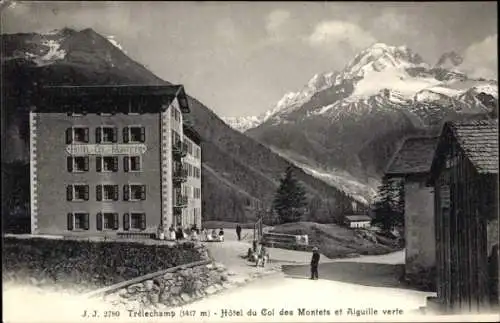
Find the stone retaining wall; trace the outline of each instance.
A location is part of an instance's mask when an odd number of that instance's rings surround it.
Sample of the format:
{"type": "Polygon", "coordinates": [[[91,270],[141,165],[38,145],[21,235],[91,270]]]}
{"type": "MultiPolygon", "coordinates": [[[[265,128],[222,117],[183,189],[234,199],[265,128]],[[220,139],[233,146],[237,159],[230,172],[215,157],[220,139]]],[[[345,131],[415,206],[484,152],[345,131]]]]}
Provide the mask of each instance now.
{"type": "Polygon", "coordinates": [[[109,287],[112,289],[102,292],[96,291],[92,296],[99,296],[105,294],[103,297],[105,302],[124,310],[133,309],[155,309],[160,310],[183,305],[192,302],[205,296],[214,294],[231,286],[228,282],[228,273],[226,269],[223,265],[206,260],[204,264],[199,264],[195,263],[195,266],[185,265],[170,269],[154,277],[150,274],[133,280],[129,284],[123,283],[117,288],[109,287]]]}

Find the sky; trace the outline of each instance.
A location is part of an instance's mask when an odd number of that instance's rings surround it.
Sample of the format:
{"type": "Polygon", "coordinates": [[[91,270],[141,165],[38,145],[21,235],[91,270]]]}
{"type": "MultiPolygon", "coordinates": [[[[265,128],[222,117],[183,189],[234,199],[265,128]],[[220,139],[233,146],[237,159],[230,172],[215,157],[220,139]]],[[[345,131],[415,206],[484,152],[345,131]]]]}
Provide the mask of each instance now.
{"type": "Polygon", "coordinates": [[[286,93],[299,90],[317,73],[339,71],[363,49],[378,42],[399,46],[404,44],[421,55],[428,64],[435,64],[442,54],[453,50],[465,57],[463,67],[469,74],[497,79],[497,2],[243,2],[138,2],[76,2],[28,2],[16,1],[4,6],[2,12],[1,33],[34,32],[45,32],[66,27],[77,29],[91,28],[105,36],[114,36],[130,57],[144,65],[160,77],[173,83],[183,84],[187,92],[201,101],[220,116],[247,116],[260,114],[272,108],[286,93]]]}

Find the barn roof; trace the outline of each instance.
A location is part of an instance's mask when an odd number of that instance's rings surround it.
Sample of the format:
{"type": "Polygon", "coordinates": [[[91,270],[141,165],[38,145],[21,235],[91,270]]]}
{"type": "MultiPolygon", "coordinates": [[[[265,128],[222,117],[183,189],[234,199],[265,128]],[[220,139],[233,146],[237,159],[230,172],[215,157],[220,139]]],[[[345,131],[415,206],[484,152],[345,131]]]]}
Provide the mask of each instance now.
{"type": "Polygon", "coordinates": [[[371,221],[371,218],[369,216],[365,215],[346,215],[345,218],[349,221],[353,222],[360,221],[371,221]]]}
{"type": "Polygon", "coordinates": [[[448,126],[452,132],[458,143],[463,150],[465,155],[471,162],[479,173],[498,173],[498,120],[480,120],[465,122],[452,122],[448,123],[448,126]]]}
{"type": "Polygon", "coordinates": [[[406,139],[402,146],[395,154],[386,171],[386,175],[400,175],[420,173],[425,173],[429,172],[431,167],[435,149],[438,141],[438,137],[414,137],[406,139]]]}

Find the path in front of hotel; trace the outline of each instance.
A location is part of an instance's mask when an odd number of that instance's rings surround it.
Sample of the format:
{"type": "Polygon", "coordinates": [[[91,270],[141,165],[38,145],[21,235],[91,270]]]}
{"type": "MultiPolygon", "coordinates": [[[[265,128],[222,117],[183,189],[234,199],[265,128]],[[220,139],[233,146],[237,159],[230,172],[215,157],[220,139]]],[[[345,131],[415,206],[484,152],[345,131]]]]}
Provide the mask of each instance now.
{"type": "MultiPolygon", "coordinates": [[[[399,283],[400,268],[404,261],[404,251],[378,256],[364,256],[356,258],[335,260],[324,257],[320,266],[320,280],[308,280],[310,253],[270,248],[272,265],[279,265],[282,269],[240,287],[232,289],[185,306],[177,310],[194,310],[198,313],[204,311],[210,314],[209,318],[192,318],[196,321],[205,320],[218,322],[277,321],[351,321],[387,321],[391,320],[408,321],[428,321],[440,320],[444,318],[421,314],[419,308],[425,306],[427,296],[434,296],[435,293],[423,292],[409,289],[399,283]],[[299,316],[299,308],[310,312],[310,316],[299,316]],[[280,315],[281,309],[293,311],[293,315],[280,315]],[[241,315],[224,316],[230,309],[241,315]],[[249,310],[256,310],[256,316],[251,318],[247,315],[249,310]],[[390,310],[392,314],[383,314],[383,310],[390,310]]],[[[226,242],[208,244],[208,248],[215,260],[222,263],[237,276],[251,274],[258,269],[248,264],[240,256],[245,254],[250,245],[250,239],[243,241],[235,241],[232,232],[226,232],[226,242]]],[[[488,322],[492,317],[484,317],[488,322]]],[[[483,320],[476,316],[475,321],[483,320]]]]}

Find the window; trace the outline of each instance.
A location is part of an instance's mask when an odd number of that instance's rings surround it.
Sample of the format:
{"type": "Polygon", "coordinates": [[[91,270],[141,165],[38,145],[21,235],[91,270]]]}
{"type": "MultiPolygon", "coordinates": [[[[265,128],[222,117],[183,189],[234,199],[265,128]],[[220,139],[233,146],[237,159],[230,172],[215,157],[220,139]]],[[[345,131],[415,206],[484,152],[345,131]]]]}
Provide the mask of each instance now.
{"type": "Polygon", "coordinates": [[[123,128],[123,139],[124,143],[130,143],[128,142],[135,143],[144,143],[145,141],[145,128],[140,126],[132,126],[128,127],[123,128]]]}
{"type": "Polygon", "coordinates": [[[70,201],[88,201],[89,199],[89,185],[77,184],[73,185],[68,185],[67,188],[67,200],[70,201]]]}
{"type": "Polygon", "coordinates": [[[67,226],[68,230],[88,230],[89,228],[89,214],[87,213],[81,212],[78,212],[74,213],[68,213],[67,216],[67,226]]]}
{"type": "Polygon", "coordinates": [[[116,201],[118,200],[118,196],[119,186],[117,185],[112,185],[106,184],[108,185],[100,185],[96,186],[96,197],[97,201],[116,201]]]}
{"type": "Polygon", "coordinates": [[[117,141],[118,129],[114,127],[104,126],[96,128],[96,143],[116,143],[117,141]]]}
{"type": "Polygon", "coordinates": [[[97,172],[117,172],[118,170],[118,157],[116,156],[99,156],[101,157],[96,157],[96,168],[97,172]]]}
{"type": "Polygon", "coordinates": [[[89,157],[87,156],[77,156],[73,157],[67,157],[67,168],[68,172],[85,172],[89,170],[89,157]]]}
{"type": "Polygon", "coordinates": [[[176,132],[177,131],[172,130],[172,145],[175,145],[181,141],[180,135],[176,132]]]}
{"type": "Polygon", "coordinates": [[[123,222],[124,230],[134,229],[135,230],[145,230],[146,228],[146,215],[145,213],[137,212],[136,212],[129,213],[125,213],[123,217],[123,222]]]}
{"type": "Polygon", "coordinates": [[[146,185],[133,184],[131,185],[125,185],[123,195],[124,193],[123,199],[126,201],[131,201],[146,200],[146,185]]]}
{"type": "Polygon", "coordinates": [[[186,140],[188,148],[188,153],[191,155],[193,155],[193,145],[191,141],[186,140]]]}
{"type": "Polygon", "coordinates": [[[194,157],[198,159],[200,158],[200,149],[199,147],[195,147],[194,153],[195,155],[194,157]]]}
{"type": "Polygon", "coordinates": [[[85,127],[74,127],[66,129],[66,142],[67,144],[78,143],[88,143],[89,141],[89,129],[85,127]]]}
{"type": "Polygon", "coordinates": [[[200,178],[200,169],[197,167],[193,166],[193,177],[198,178],[200,178]]]}
{"type": "Polygon", "coordinates": [[[199,188],[194,188],[194,198],[196,199],[200,199],[201,197],[201,189],[199,188]]]}
{"type": "Polygon", "coordinates": [[[97,213],[96,226],[97,224],[97,230],[101,231],[102,230],[118,230],[119,228],[119,220],[118,213],[114,213],[108,212],[103,213],[99,212],[101,213],[97,213]]]}
{"type": "Polygon", "coordinates": [[[141,157],[139,156],[125,156],[124,159],[124,170],[125,172],[134,171],[140,171],[141,169],[141,157]]]}
{"type": "Polygon", "coordinates": [[[181,120],[181,116],[179,110],[177,108],[173,108],[174,115],[174,119],[177,121],[180,121],[181,120]]]}

